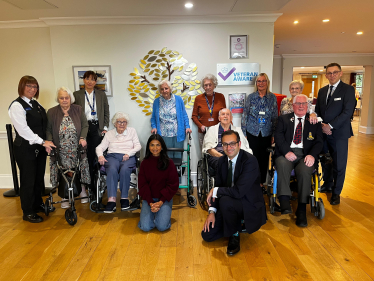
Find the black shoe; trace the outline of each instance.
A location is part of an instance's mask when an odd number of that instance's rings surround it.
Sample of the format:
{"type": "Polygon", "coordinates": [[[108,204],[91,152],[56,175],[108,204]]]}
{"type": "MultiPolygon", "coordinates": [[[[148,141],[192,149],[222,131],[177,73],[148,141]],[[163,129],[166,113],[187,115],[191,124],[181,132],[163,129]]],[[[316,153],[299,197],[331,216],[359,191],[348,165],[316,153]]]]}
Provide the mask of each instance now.
{"type": "Polygon", "coordinates": [[[244,220],[242,220],[241,227],[240,233],[241,232],[242,233],[246,232],[246,228],[244,220]]]}
{"type": "Polygon", "coordinates": [[[336,205],[340,204],[340,195],[336,194],[333,194],[331,197],[330,202],[331,205],[336,205]]]}
{"type": "Polygon", "coordinates": [[[300,212],[296,214],[297,218],[296,219],[296,225],[300,227],[307,227],[308,223],[307,222],[306,212],[300,212]]]}
{"type": "Polygon", "coordinates": [[[227,249],[227,254],[231,256],[234,255],[240,251],[240,235],[236,236],[232,235],[229,239],[229,241],[227,249]]]}
{"type": "Polygon", "coordinates": [[[116,202],[108,202],[104,210],[104,213],[112,213],[116,211],[116,202]]]}
{"type": "Polygon", "coordinates": [[[281,214],[288,214],[292,213],[290,202],[289,200],[281,200],[280,203],[280,208],[281,214]]]}
{"type": "Polygon", "coordinates": [[[43,222],[43,218],[36,214],[33,214],[29,215],[23,215],[23,220],[33,223],[38,223],[43,222]]]}
{"type": "Polygon", "coordinates": [[[321,188],[320,192],[323,193],[331,193],[332,191],[332,186],[328,186],[324,184],[321,186],[321,188]]]}
{"type": "Polygon", "coordinates": [[[128,199],[120,199],[121,209],[122,210],[126,210],[130,208],[129,201],[128,199]]]}

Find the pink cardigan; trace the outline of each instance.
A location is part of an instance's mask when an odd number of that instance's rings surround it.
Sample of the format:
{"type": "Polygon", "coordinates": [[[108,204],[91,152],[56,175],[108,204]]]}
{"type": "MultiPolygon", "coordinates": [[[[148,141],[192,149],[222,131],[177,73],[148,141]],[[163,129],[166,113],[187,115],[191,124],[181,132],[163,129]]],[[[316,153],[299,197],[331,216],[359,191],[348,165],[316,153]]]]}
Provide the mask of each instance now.
{"type": "Polygon", "coordinates": [[[103,155],[103,153],[108,147],[108,153],[117,153],[126,154],[130,156],[134,156],[141,148],[141,144],[140,143],[135,129],[131,127],[127,127],[124,133],[120,135],[117,133],[116,129],[112,129],[105,134],[104,138],[100,144],[96,148],[96,153],[98,157],[103,155]]]}

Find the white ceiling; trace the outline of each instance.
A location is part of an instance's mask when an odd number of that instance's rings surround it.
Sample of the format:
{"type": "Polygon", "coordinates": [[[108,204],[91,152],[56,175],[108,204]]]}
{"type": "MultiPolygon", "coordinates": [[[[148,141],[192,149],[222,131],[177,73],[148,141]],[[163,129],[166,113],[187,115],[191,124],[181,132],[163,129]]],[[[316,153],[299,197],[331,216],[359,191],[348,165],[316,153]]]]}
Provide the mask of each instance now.
{"type": "Polygon", "coordinates": [[[70,17],[151,16],[190,16],[239,15],[259,13],[283,13],[275,23],[275,47],[274,51],[275,55],[288,54],[348,53],[354,52],[359,53],[374,53],[374,19],[373,15],[374,7],[374,0],[361,0],[357,2],[349,0],[223,0],[117,0],[0,0],[0,21],[34,20],[41,18],[70,17]],[[186,1],[195,4],[192,9],[183,8],[186,1]],[[364,31],[363,35],[357,36],[356,31],[364,31]],[[326,18],[331,19],[327,24],[321,21],[326,18]],[[294,20],[298,20],[300,24],[294,25],[294,20]]]}

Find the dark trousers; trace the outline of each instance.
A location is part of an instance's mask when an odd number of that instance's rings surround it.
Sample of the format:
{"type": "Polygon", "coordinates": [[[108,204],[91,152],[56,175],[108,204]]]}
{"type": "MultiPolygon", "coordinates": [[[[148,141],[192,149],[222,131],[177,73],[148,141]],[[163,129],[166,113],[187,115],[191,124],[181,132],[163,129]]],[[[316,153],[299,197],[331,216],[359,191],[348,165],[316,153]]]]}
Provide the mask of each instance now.
{"type": "Polygon", "coordinates": [[[211,176],[215,175],[218,168],[218,161],[220,157],[217,157],[209,155],[208,154],[207,159],[209,172],[210,176],[211,176]]]}
{"type": "Polygon", "coordinates": [[[87,135],[87,159],[88,159],[91,182],[90,186],[91,190],[95,190],[94,181],[95,170],[94,163],[95,165],[96,154],[95,150],[97,146],[101,143],[102,137],[98,134],[99,125],[91,122],[88,122],[89,126],[89,129],[87,135]]]}
{"type": "Polygon", "coordinates": [[[259,166],[261,177],[261,184],[262,184],[266,181],[266,177],[268,166],[269,153],[267,152],[267,148],[271,146],[271,140],[272,136],[262,137],[261,133],[257,137],[253,135],[251,135],[247,130],[247,138],[249,145],[253,152],[253,154],[257,159],[259,166]]]}
{"type": "Polygon", "coordinates": [[[290,187],[290,182],[291,172],[294,168],[297,180],[298,192],[298,202],[307,204],[309,202],[309,198],[311,187],[311,176],[315,168],[314,166],[310,167],[306,166],[304,162],[305,158],[301,148],[297,149],[292,149],[297,157],[295,161],[291,162],[287,160],[284,156],[280,156],[276,158],[275,163],[278,176],[277,182],[278,190],[277,195],[280,196],[284,195],[291,196],[292,194],[290,187]]]}
{"type": "Polygon", "coordinates": [[[14,146],[14,153],[20,174],[20,196],[21,206],[24,215],[29,215],[34,214],[37,207],[43,203],[41,192],[44,191],[45,187],[44,179],[46,163],[46,158],[47,154],[44,147],[40,145],[21,144],[21,146],[14,146]],[[38,149],[38,153],[34,152],[38,149]]]}
{"type": "Polygon", "coordinates": [[[215,215],[215,224],[213,229],[211,223],[210,227],[210,231],[204,232],[201,233],[203,240],[207,242],[211,242],[224,237],[229,237],[241,230],[241,221],[244,217],[243,208],[242,204],[241,199],[236,199],[228,196],[224,196],[219,199],[217,211],[215,215]]]}
{"type": "MultiPolygon", "coordinates": [[[[333,179],[333,165],[332,163],[326,164],[322,161],[321,162],[322,169],[323,173],[323,176],[324,186],[332,188],[334,184],[333,179]]],[[[323,153],[326,154],[329,152],[328,146],[327,142],[326,137],[324,137],[324,140],[323,153]]],[[[327,135],[323,135],[325,136],[327,135]]]]}
{"type": "Polygon", "coordinates": [[[328,149],[333,160],[332,167],[333,165],[333,181],[334,179],[333,194],[340,195],[342,191],[345,179],[346,167],[347,163],[348,151],[348,139],[337,139],[332,135],[328,135],[326,138],[328,149]]]}

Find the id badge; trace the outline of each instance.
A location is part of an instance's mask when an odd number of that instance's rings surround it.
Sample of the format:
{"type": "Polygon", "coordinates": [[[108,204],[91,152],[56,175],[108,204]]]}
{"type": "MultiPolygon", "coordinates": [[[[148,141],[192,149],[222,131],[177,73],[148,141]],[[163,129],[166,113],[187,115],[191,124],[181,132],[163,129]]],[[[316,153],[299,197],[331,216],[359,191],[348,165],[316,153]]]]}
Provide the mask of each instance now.
{"type": "Polygon", "coordinates": [[[258,117],[258,122],[260,125],[265,124],[265,118],[258,117]]]}
{"type": "Polygon", "coordinates": [[[214,120],[214,118],[210,117],[212,118],[208,118],[209,123],[210,122],[213,122],[214,120]]]}
{"type": "Polygon", "coordinates": [[[96,112],[91,112],[91,115],[94,116],[96,115],[96,112]]]}
{"type": "Polygon", "coordinates": [[[261,111],[260,110],[259,115],[265,115],[265,112],[261,111]]]}

